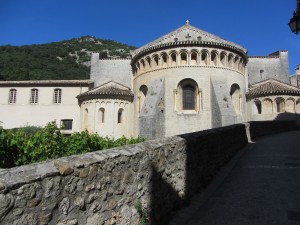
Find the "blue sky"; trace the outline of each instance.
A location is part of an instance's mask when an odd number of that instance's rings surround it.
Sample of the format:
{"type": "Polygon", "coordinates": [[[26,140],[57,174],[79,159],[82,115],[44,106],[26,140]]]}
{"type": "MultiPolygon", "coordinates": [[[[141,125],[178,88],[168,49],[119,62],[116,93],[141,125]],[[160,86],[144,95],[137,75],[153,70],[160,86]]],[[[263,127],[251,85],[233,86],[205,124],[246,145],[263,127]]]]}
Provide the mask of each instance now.
{"type": "Polygon", "coordinates": [[[196,27],[246,47],[250,56],[265,55],[280,50],[289,50],[290,70],[293,74],[297,64],[300,64],[300,35],[293,34],[287,25],[296,7],[296,0],[253,0],[249,1],[241,0],[218,0],[214,1],[200,0],[181,1],[177,0],[151,0],[145,1],[127,0],[21,0],[0,0],[0,45],[22,45],[46,43],[65,40],[86,35],[91,35],[101,38],[114,40],[139,47],[172,31],[185,24],[187,19],[196,27]]]}

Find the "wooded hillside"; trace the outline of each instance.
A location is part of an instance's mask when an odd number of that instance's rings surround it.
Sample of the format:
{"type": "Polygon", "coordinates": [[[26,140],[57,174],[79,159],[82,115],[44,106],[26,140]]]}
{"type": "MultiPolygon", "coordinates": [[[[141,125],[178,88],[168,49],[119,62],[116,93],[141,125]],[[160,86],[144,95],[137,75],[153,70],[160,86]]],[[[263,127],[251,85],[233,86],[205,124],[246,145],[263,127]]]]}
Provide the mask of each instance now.
{"type": "Polygon", "coordinates": [[[100,52],[101,58],[126,58],[130,55],[130,51],[135,49],[135,47],[120,43],[115,41],[99,39],[92,36],[83,36],[83,37],[46,44],[35,45],[17,46],[5,45],[7,46],[0,46],[0,80],[46,80],[50,79],[55,80],[80,79],[88,79],[90,71],[90,54],[93,52],[100,52]]]}

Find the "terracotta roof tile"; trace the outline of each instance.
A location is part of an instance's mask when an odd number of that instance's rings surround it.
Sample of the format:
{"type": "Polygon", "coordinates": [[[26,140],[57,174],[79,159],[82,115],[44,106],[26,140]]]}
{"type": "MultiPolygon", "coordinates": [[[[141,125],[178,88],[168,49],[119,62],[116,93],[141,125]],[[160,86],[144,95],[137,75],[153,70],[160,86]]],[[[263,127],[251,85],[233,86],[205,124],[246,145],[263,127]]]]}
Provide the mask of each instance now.
{"type": "Polygon", "coordinates": [[[246,97],[249,99],[265,96],[272,95],[295,95],[300,96],[300,89],[296,87],[281,82],[273,79],[269,79],[265,81],[263,81],[252,86],[246,94],[246,97]]]}
{"type": "Polygon", "coordinates": [[[134,94],[131,90],[130,88],[118,83],[111,81],[108,82],[92,89],[77,96],[77,98],[80,100],[91,99],[100,98],[98,99],[106,98],[111,97],[109,98],[133,99],[134,94]]]}

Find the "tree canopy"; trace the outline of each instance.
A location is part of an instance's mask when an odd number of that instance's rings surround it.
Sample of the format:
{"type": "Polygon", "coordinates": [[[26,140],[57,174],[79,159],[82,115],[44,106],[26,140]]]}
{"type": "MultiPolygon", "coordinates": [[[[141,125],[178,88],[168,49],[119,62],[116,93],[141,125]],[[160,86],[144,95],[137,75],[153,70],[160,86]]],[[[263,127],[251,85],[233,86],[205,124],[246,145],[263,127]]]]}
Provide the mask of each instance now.
{"type": "Polygon", "coordinates": [[[50,80],[88,79],[90,71],[89,65],[90,59],[91,52],[100,52],[101,57],[106,58],[126,58],[130,55],[130,51],[135,49],[135,47],[124,44],[111,40],[98,39],[98,38],[91,36],[83,36],[83,37],[46,44],[19,46],[12,46],[10,45],[0,46],[0,80],[50,80]]]}

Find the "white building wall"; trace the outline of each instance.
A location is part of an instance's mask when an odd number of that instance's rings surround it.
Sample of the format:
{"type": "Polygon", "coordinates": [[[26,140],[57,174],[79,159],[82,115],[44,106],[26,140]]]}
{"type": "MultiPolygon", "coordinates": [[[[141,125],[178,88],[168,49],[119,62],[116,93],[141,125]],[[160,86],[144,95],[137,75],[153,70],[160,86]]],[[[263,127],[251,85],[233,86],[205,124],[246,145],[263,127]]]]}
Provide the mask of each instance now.
{"type": "Polygon", "coordinates": [[[43,126],[52,121],[56,121],[59,126],[62,119],[73,119],[73,127],[72,131],[80,131],[80,110],[76,96],[83,92],[87,91],[89,87],[44,87],[35,86],[33,87],[0,87],[0,119],[3,123],[3,128],[7,129],[26,126],[43,126]],[[62,91],[62,99],[60,104],[53,103],[54,91],[55,88],[60,88],[62,91]],[[37,104],[30,104],[31,89],[35,88],[39,90],[38,96],[39,96],[37,104]],[[9,104],[9,90],[13,88],[17,90],[16,103],[9,104]]]}
{"type": "MultiPolygon", "coordinates": [[[[158,112],[157,119],[160,115],[164,117],[164,124],[159,124],[165,127],[164,128],[165,137],[183,133],[196,131],[200,130],[209,129],[216,126],[212,120],[216,120],[218,118],[212,118],[213,114],[213,110],[219,112],[219,126],[223,126],[246,121],[245,115],[246,111],[245,96],[246,89],[245,80],[245,75],[229,69],[202,67],[177,67],[160,70],[156,70],[137,77],[134,81],[134,92],[139,94],[139,89],[142,85],[146,85],[148,87],[148,91],[147,95],[155,95],[159,98],[159,93],[154,93],[151,87],[155,81],[160,80],[158,79],[164,80],[164,87],[163,102],[164,112],[162,113],[158,112]],[[185,79],[192,79],[197,83],[200,93],[199,111],[178,111],[175,107],[174,91],[176,91],[179,83],[185,79]],[[241,106],[239,114],[234,109],[230,94],[230,89],[232,84],[238,84],[240,88],[240,102],[241,106]],[[214,87],[215,97],[212,93],[212,83],[216,84],[214,87]],[[223,101],[226,97],[227,101],[223,101]]],[[[138,117],[140,116],[138,112],[138,103],[136,100],[135,104],[135,127],[140,127],[138,117]]],[[[160,98],[156,100],[156,107],[159,103],[160,98]]],[[[150,105],[148,111],[153,110],[150,105]]],[[[143,107],[148,107],[145,103],[143,107]]],[[[138,97],[136,93],[137,100],[138,97]]]]}
{"type": "Polygon", "coordinates": [[[185,47],[184,49],[180,48],[169,49],[151,53],[146,55],[135,64],[133,87],[135,95],[135,106],[134,104],[135,119],[134,130],[153,138],[161,136],[170,136],[183,133],[202,130],[246,121],[246,110],[245,97],[247,82],[245,71],[248,71],[245,67],[246,62],[242,60],[241,56],[224,50],[207,48],[185,47]],[[176,93],[179,83],[185,79],[190,79],[196,82],[199,92],[200,97],[196,105],[198,105],[196,110],[181,110],[176,107],[176,93]],[[197,60],[192,61],[191,54],[193,52],[201,53],[203,49],[211,54],[218,52],[216,61],[212,61],[210,55],[207,56],[206,62],[204,62],[198,53],[197,60]],[[148,92],[140,113],[139,111],[139,90],[142,85],[147,85],[148,92]],[[232,85],[238,85],[239,89],[239,103],[234,103],[231,98],[230,91],[232,85]],[[155,55],[161,56],[163,53],[167,54],[167,62],[164,63],[162,57],[159,58],[158,66],[153,59],[155,55]],[[186,52],[188,56],[185,63],[181,58],[181,52],[186,52]],[[229,65],[228,59],[228,55],[232,55],[232,60],[239,59],[229,65]],[[220,55],[226,53],[225,63],[220,61],[220,55]],[[177,58],[176,62],[171,60],[171,56],[175,51],[177,58]],[[151,58],[151,69],[148,64],[147,59],[151,58]],[[163,105],[163,111],[159,108],[163,105]],[[145,126],[148,126],[148,134],[145,126]],[[238,104],[239,110],[235,109],[238,104]]]}
{"type": "Polygon", "coordinates": [[[279,51],[266,56],[257,56],[249,57],[248,67],[249,77],[249,83],[252,84],[258,83],[258,82],[272,78],[288,84],[290,83],[289,79],[289,75],[288,52],[286,51],[279,51]]]}
{"type": "MultiPolygon", "coordinates": [[[[221,122],[220,126],[225,126],[237,123],[245,122],[247,118],[246,115],[246,101],[245,94],[247,90],[246,83],[246,75],[229,69],[221,69],[217,70],[211,70],[210,73],[214,91],[216,95],[216,103],[211,107],[219,107],[221,114],[221,122]],[[239,110],[236,110],[234,104],[232,97],[230,94],[231,87],[236,84],[240,87],[239,103],[237,103],[239,106],[239,110]]],[[[215,127],[217,126],[212,126],[215,127]]]]}
{"type": "Polygon", "coordinates": [[[81,118],[81,130],[87,130],[93,133],[98,133],[100,136],[112,138],[119,138],[123,136],[128,137],[133,137],[133,131],[132,133],[133,128],[132,123],[133,125],[132,103],[124,100],[112,99],[96,99],[84,101],[81,105],[81,111],[82,109],[81,118]],[[118,123],[118,115],[119,109],[123,109],[122,116],[120,123],[118,123]],[[102,122],[101,114],[99,111],[102,107],[105,111],[104,112],[104,121],[102,122]],[[88,119],[86,122],[85,118],[85,112],[86,108],[88,111],[88,119]]]}
{"type": "Polygon", "coordinates": [[[249,121],[255,121],[276,120],[288,120],[295,119],[299,120],[300,108],[300,97],[298,96],[286,95],[268,95],[270,96],[259,97],[250,101],[247,102],[250,117],[249,121]],[[276,99],[279,99],[277,98],[283,99],[284,105],[283,103],[283,108],[282,112],[278,112],[277,109],[276,99]],[[259,113],[259,111],[256,104],[255,105],[255,101],[257,101],[261,103],[261,108],[259,113]],[[267,100],[272,104],[267,108],[269,109],[266,109],[266,105],[264,103],[265,100],[267,100]]]}
{"type": "Polygon", "coordinates": [[[173,75],[166,78],[166,86],[165,90],[167,90],[165,94],[166,112],[166,136],[170,136],[178,134],[197,131],[211,128],[211,106],[210,87],[211,89],[210,81],[210,77],[201,68],[193,67],[183,67],[181,68],[175,68],[168,71],[169,75],[173,75]],[[198,103],[199,106],[198,111],[179,111],[175,107],[174,91],[176,91],[178,84],[184,79],[190,79],[194,80],[197,84],[200,92],[201,98],[198,103]]]}

